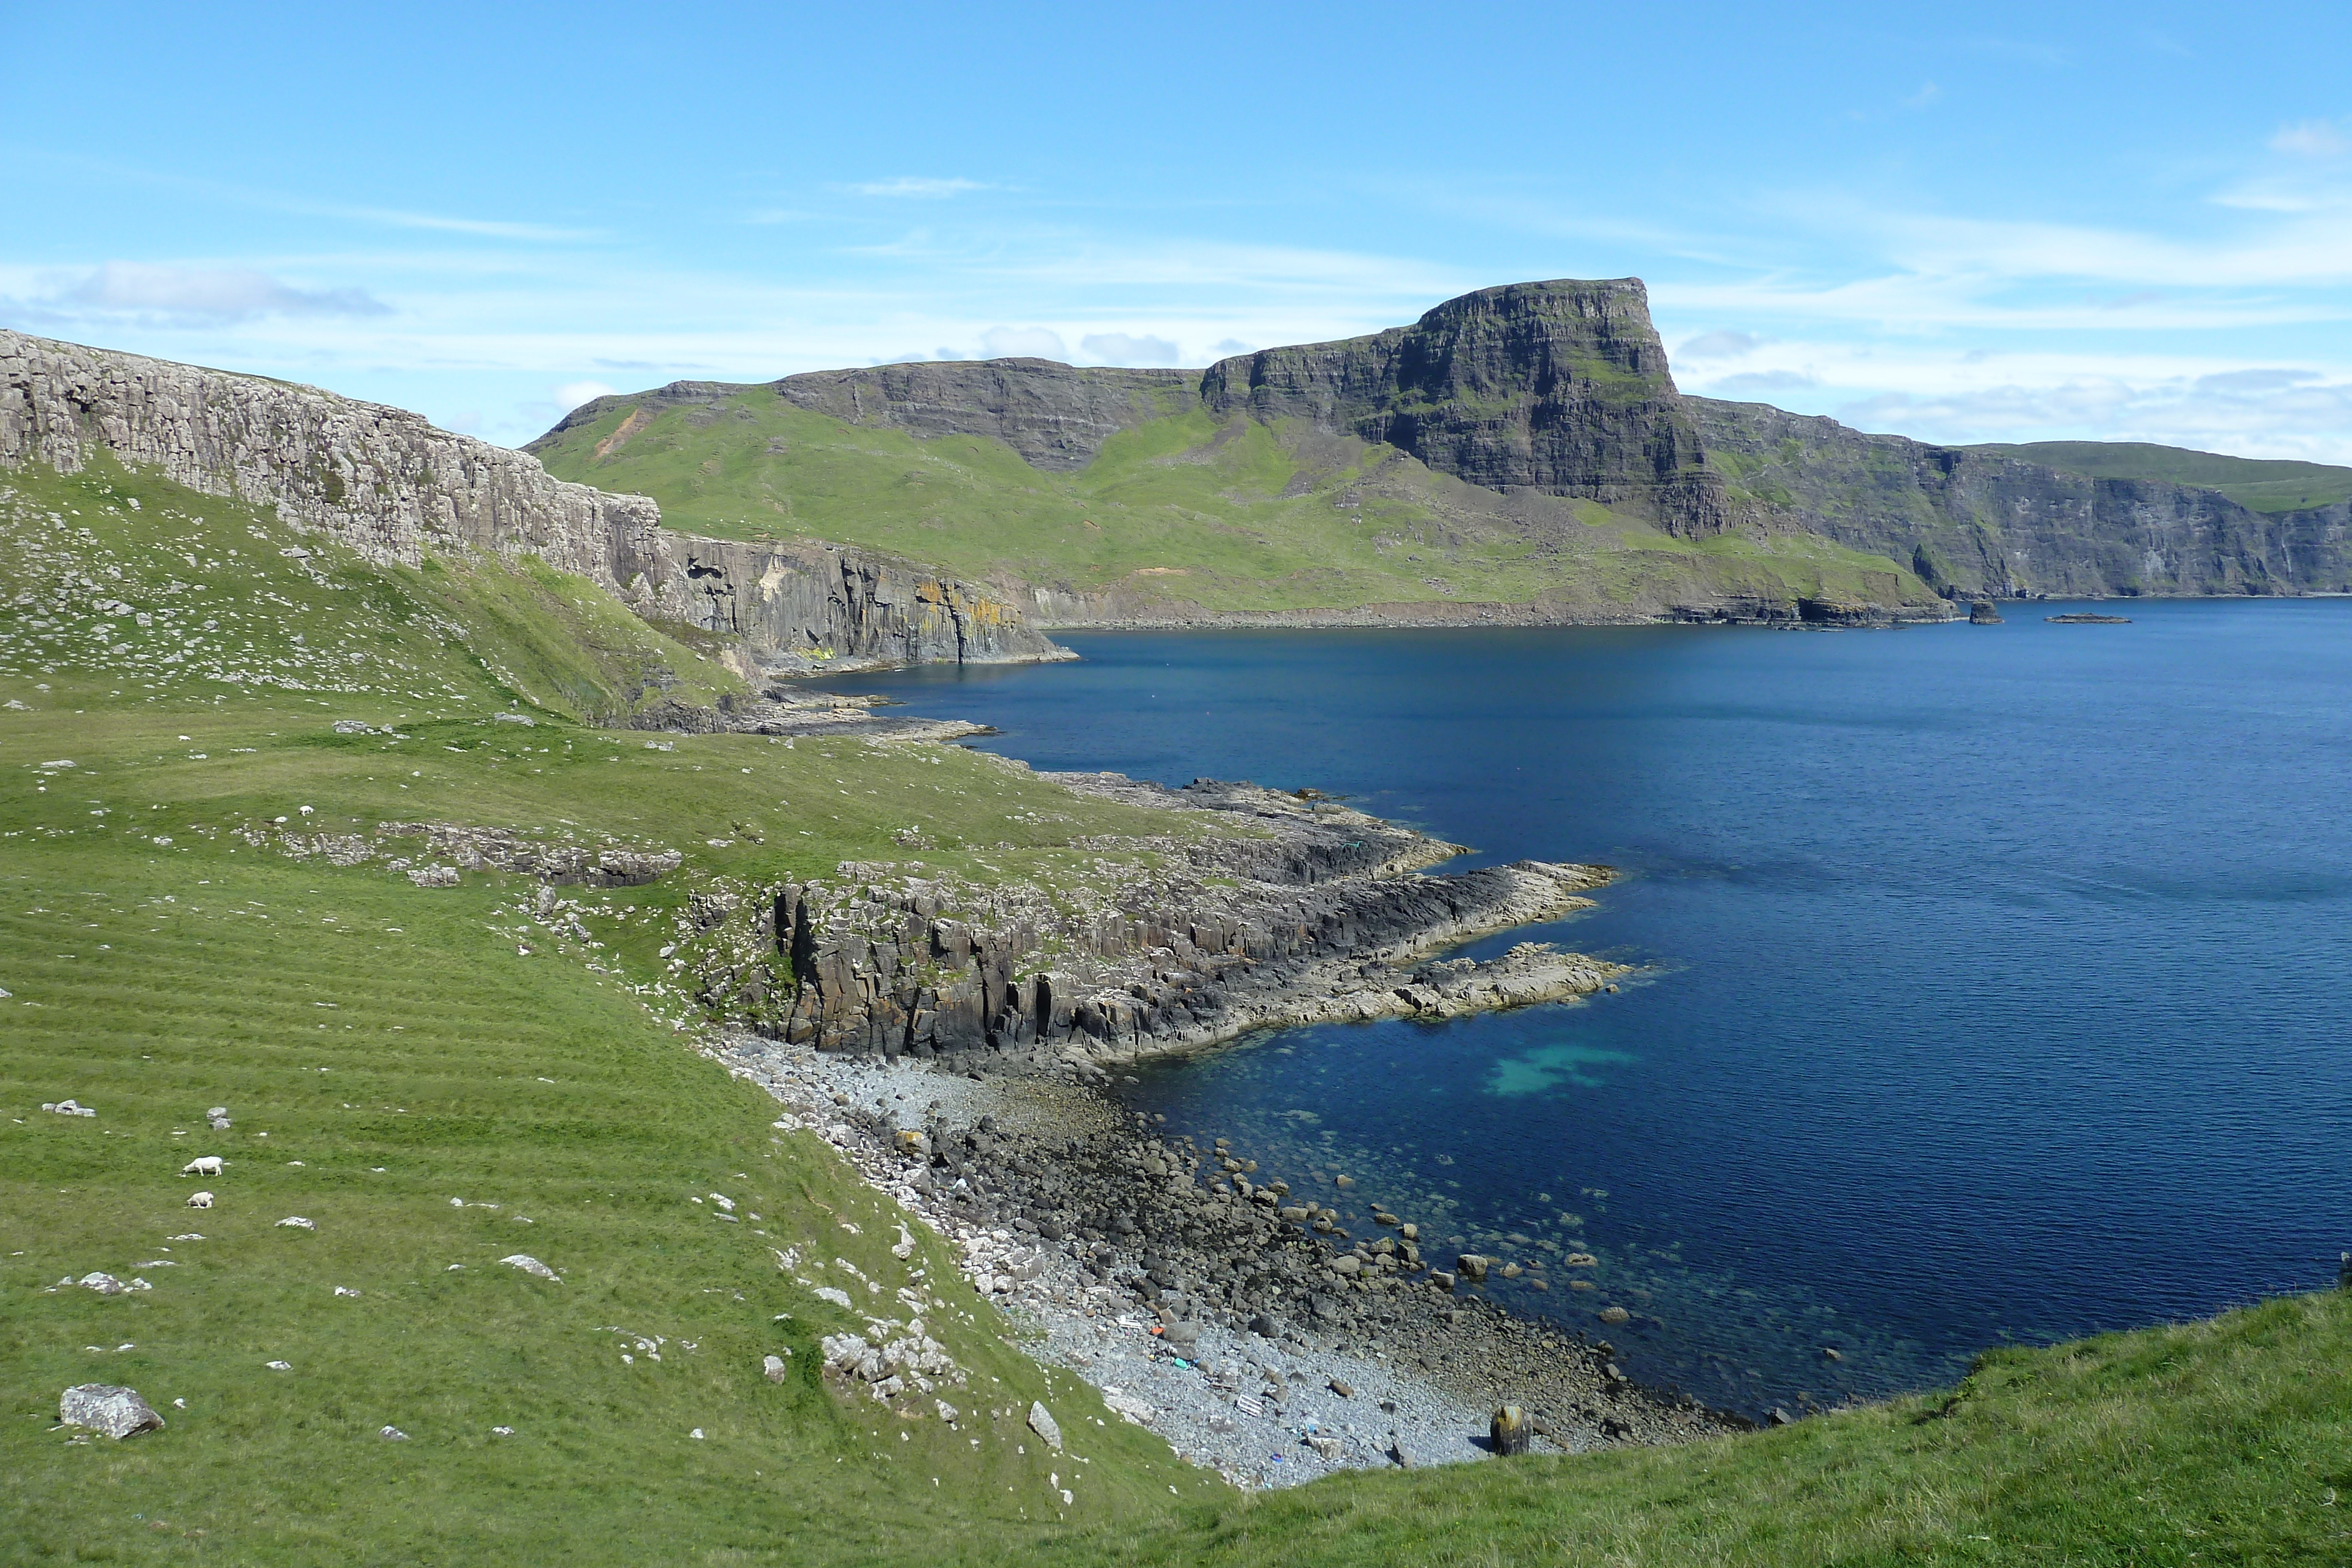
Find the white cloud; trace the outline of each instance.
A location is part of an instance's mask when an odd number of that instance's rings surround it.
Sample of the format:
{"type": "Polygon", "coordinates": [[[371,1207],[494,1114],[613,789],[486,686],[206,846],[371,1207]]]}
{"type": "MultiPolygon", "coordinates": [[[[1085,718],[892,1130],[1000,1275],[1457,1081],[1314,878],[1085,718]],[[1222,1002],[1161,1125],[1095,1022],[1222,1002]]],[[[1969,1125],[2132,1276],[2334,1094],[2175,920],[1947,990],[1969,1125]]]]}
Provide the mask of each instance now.
{"type": "Polygon", "coordinates": [[[157,325],[192,326],[229,324],[264,317],[373,317],[390,314],[390,308],[358,288],[309,289],[294,286],[252,267],[201,267],[113,261],[75,276],[53,277],[44,293],[7,303],[30,317],[52,321],[133,316],[157,325]]]}
{"type": "Polygon", "coordinates": [[[1212,345],[1210,350],[1213,355],[1221,358],[1254,353],[1257,350],[1258,345],[1248,343],[1234,338],[1228,338],[1212,345]]]}
{"type": "Polygon", "coordinates": [[[1738,358],[1747,356],[1764,345],[1766,340],[1754,334],[1736,330],[1719,329],[1704,333],[1687,340],[1672,352],[1676,361],[1738,358]]]}
{"type": "Polygon", "coordinates": [[[1818,385],[1818,378],[1791,369],[1736,373],[1708,384],[1707,394],[1737,398],[1743,395],[1791,391],[1818,385]]]}
{"type": "Polygon", "coordinates": [[[2352,141],[2336,122],[2324,120],[2309,120],[2282,128],[2271,140],[2270,146],[2275,151],[2312,157],[2337,156],[2352,150],[2352,141]]]}
{"type": "Polygon", "coordinates": [[[849,188],[857,193],[872,196],[937,199],[995,188],[986,183],[962,178],[933,178],[904,176],[892,179],[855,184],[849,188]]]}
{"type": "Polygon", "coordinates": [[[1045,359],[1066,362],[1069,356],[1063,339],[1053,330],[1038,327],[1016,328],[991,327],[982,336],[982,358],[1023,357],[1045,359]]]}
{"type": "Polygon", "coordinates": [[[574,242],[602,238],[603,231],[566,228],[520,221],[475,219],[380,208],[313,206],[287,203],[293,210],[307,211],[394,227],[488,237],[543,242],[574,242]]]}
{"type": "Polygon", "coordinates": [[[2340,462],[2352,454],[2352,381],[2298,376],[2290,383],[2276,382],[2269,372],[2237,373],[2145,382],[2086,377],[2046,385],[2000,384],[1934,395],[1885,392],[1838,407],[1836,417],[1859,428],[1896,431],[1923,439],[1954,444],[2064,438],[2147,442],[2252,455],[2340,462]]]}
{"type": "Polygon", "coordinates": [[[596,381],[580,381],[561,385],[553,389],[553,397],[560,413],[566,413],[598,398],[615,395],[615,389],[596,381]]]}
{"type": "Polygon", "coordinates": [[[1081,350],[1110,365],[1159,367],[1172,366],[1180,362],[1180,350],[1175,342],[1162,337],[1120,333],[1093,333],[1081,339],[1081,350]]]}

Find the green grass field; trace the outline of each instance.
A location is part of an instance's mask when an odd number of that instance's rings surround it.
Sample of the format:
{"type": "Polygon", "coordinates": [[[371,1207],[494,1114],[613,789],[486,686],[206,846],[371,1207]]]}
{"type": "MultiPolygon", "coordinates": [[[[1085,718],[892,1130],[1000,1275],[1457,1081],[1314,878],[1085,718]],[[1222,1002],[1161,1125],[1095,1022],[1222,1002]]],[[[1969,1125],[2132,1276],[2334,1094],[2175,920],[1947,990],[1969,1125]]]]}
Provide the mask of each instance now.
{"type": "Polygon", "coordinates": [[[1681,539],[1595,503],[1499,496],[1433,472],[1399,451],[1286,423],[1216,420],[1199,409],[1150,421],[1109,438],[1093,462],[1074,475],[1041,472],[996,438],[957,435],[923,439],[892,428],[855,424],[791,404],[756,385],[709,404],[644,403],[645,420],[630,400],[534,449],[559,476],[656,498],[670,526],[729,538],[822,538],[886,550],[962,577],[1192,603],[1214,612],[1263,612],[1392,604],[1570,602],[1603,618],[1630,605],[1721,593],[1924,603],[1931,595],[1901,566],[1813,538],[1681,539]]]}
{"type": "Polygon", "coordinates": [[[600,731],[572,716],[628,706],[632,688],[721,690],[715,668],[633,626],[594,589],[494,560],[391,571],[282,538],[270,520],[129,475],[0,475],[0,1563],[2310,1563],[2352,1559],[2352,1296],[2294,1298],[2205,1322],[1992,1356],[1960,1390],[1689,1448],[1340,1477],[1246,1500],[1114,1416],[1072,1375],[1038,1367],[932,1240],[896,1260],[897,1216],[818,1139],[772,1128],[772,1103],[697,1051],[702,1017],[674,972],[694,892],[753,889],[905,852],[893,835],[919,826],[938,870],[1067,886],[1098,873],[1080,838],[1170,828],[955,747],[600,731]],[[288,854],[283,831],[358,834],[396,819],[679,850],[678,870],[639,888],[554,890],[492,871],[426,889],[386,863],[288,854]],[[900,1418],[820,1377],[816,1340],[864,1323],[777,1267],[792,1247],[867,1277],[928,1297],[925,1321],[969,1374],[958,1421],[900,1418]],[[136,1386],[170,1426],[121,1443],[55,1427],[58,1392],[82,1381],[136,1386]],[[1050,1405],[1069,1444],[1049,1455],[1021,1423],[1032,1398],[1050,1405]],[[96,1270],[152,1286],[116,1297],[58,1282],[96,1270]],[[543,1260],[561,1284],[502,1265],[515,1252],[543,1260]],[[217,1178],[176,1174],[199,1154],[229,1161],[217,1178]],[[69,1096],[100,1113],[64,1118],[37,1107],[69,1096]]]}

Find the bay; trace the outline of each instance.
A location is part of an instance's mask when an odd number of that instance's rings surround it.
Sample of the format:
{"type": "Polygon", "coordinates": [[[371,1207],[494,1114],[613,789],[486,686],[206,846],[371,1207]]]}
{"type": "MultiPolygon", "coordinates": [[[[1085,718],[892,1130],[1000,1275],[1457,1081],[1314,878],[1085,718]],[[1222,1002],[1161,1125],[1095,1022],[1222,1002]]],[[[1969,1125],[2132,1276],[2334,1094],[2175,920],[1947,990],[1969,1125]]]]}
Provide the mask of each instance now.
{"type": "Polygon", "coordinates": [[[828,683],[998,727],[982,744],[1045,768],[1111,769],[1177,784],[1201,775],[1322,789],[1496,858],[1601,861],[1622,873],[1587,916],[1477,944],[1479,953],[1538,936],[1643,967],[1618,995],[1433,1025],[1391,1022],[1281,1031],[1139,1074],[1122,1092],[1179,1131],[1232,1138],[1263,1167],[1359,1214],[1385,1203],[1452,1250],[1488,1251],[1537,1267],[1489,1288],[1509,1308],[1611,1341],[1633,1375],[1753,1413],[1948,1383],[1982,1349],[2203,1314],[2269,1293],[2327,1285],[2352,1233],[2352,601],[2133,601],[2127,626],[2048,625],[2068,604],[2011,607],[2008,624],[1846,633],[1684,627],[1071,633],[1078,664],[907,670],[828,683]]]}

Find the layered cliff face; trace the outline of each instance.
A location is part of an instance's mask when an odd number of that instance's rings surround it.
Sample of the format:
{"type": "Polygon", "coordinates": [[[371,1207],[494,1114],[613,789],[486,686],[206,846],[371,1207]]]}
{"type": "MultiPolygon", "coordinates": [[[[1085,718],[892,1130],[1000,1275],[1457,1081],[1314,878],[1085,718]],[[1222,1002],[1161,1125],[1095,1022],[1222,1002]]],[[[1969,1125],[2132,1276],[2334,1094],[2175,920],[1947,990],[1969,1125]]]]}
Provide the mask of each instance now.
{"type": "Polygon", "coordinates": [[[1791,414],[1767,405],[1688,400],[1711,461],[1726,475],[1735,512],[1901,559],[1936,588],[1953,596],[2279,594],[2352,590],[2352,504],[2273,513],[2255,512],[2214,490],[2156,481],[2099,477],[1989,452],[1935,446],[1901,437],[1862,434],[1826,418],[1791,414]]]}
{"type": "Polygon", "coordinates": [[[38,463],[72,474],[100,450],[192,489],[275,509],[284,520],[384,563],[417,564],[429,553],[457,548],[529,555],[614,591],[648,621],[694,627],[729,641],[730,661],[745,674],[792,673],[824,662],[1000,661],[1062,656],[1001,597],[866,551],[814,546],[759,549],[665,529],[656,502],[555,479],[533,457],[437,429],[417,414],[281,382],[215,371],[0,331],[0,466],[38,463]]]}
{"type": "Polygon", "coordinates": [[[1433,469],[1494,490],[1530,489],[1626,508],[1685,538],[1721,533],[1728,521],[1721,479],[1705,466],[1697,429],[1669,376],[1665,353],[1649,318],[1644,286],[1631,278],[1596,282],[1556,281],[1492,287],[1441,304],[1412,325],[1351,340],[1266,350],[1219,362],[1202,377],[1201,399],[1217,413],[1244,411],[1263,420],[1292,415],[1406,451],[1433,469]]]}

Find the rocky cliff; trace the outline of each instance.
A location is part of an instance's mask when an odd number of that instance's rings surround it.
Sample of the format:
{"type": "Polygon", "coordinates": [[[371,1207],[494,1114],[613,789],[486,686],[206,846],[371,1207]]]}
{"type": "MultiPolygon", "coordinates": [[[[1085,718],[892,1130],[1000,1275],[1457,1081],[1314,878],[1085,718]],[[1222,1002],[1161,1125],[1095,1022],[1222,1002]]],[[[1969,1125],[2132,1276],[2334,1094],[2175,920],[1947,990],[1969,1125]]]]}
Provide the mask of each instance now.
{"type": "Polygon", "coordinates": [[[707,936],[693,944],[700,1001],[774,1036],[831,1051],[1092,1064],[1204,1047],[1277,1024],[1409,1015],[1434,1019],[1587,994],[1610,983],[1620,967],[1533,943],[1491,961],[1425,962],[1432,950],[1590,906],[1583,894],[1610,881],[1607,868],[1522,862],[1438,876],[1418,872],[1459,849],[1342,808],[1248,786],[1202,780],[1175,792],[1114,775],[1059,775],[1072,788],[1171,813],[1226,812],[1247,825],[1244,833],[1165,836],[1080,841],[1094,854],[1118,857],[1111,896],[1081,883],[1048,888],[1013,882],[974,886],[913,863],[843,862],[835,875],[707,902],[707,936]]]}
{"type": "MultiPolygon", "coordinates": [[[[722,402],[757,390],[794,407],[925,436],[961,434],[1001,439],[1044,475],[1083,475],[1109,435],[1178,413],[1206,411],[1221,422],[1216,440],[1160,460],[1203,468],[1244,421],[1277,426],[1298,452],[1317,439],[1372,444],[1346,458],[1364,470],[1331,504],[1339,511],[1398,519],[1376,548],[1411,551],[1430,534],[1516,535],[1555,569],[1503,603],[1471,603],[1453,596],[1299,602],[1302,570],[1284,562],[1282,603],[1242,619],[1612,620],[1667,616],[1803,621],[1813,600],[1830,621],[1920,616],[1920,578],[1946,596],[2293,593],[2352,588],[2351,502],[2265,515],[2214,490],[2153,478],[2104,477],[2004,453],[1937,446],[1761,406],[1685,397],[1675,389],[1639,279],[1517,283],[1447,300],[1411,325],[1343,341],[1271,349],[1223,361],[1204,372],[1080,368],[1032,360],[887,366],[789,377],[759,389],[693,382],[586,406],[532,447],[554,455],[566,432],[623,422],[567,470],[584,476],[665,408],[722,402]],[[1822,538],[1898,568],[1837,593],[1806,589],[1768,560],[1742,581],[1715,580],[1697,556],[1632,563],[1592,553],[1601,538],[1572,508],[1591,502],[1681,538],[1747,542],[1761,557],[1783,557],[1822,538]],[[1381,494],[1383,446],[1486,498],[1381,494]]],[[[1150,579],[1061,582],[1029,561],[962,568],[1003,581],[1073,622],[1235,619],[1235,611],[1188,605],[1178,591],[1217,562],[1213,550],[1186,555],[1172,533],[1150,579]]],[[[1223,497],[1185,497],[1190,528],[1262,529],[1240,486],[1223,497]]],[[[802,501],[780,459],[761,504],[802,501]]],[[[899,477],[877,455],[869,497],[889,497],[899,477]]],[[[1019,508],[994,497],[985,528],[1019,508]]],[[[1304,467],[1282,498],[1313,490],[1304,467]]],[[[950,502],[926,526],[956,528],[950,502]]],[[[1328,556],[1353,542],[1334,529],[1328,556]]],[[[814,514],[830,491],[804,497],[814,514]]]]}
{"type": "Polygon", "coordinates": [[[1992,453],[1932,445],[1898,436],[1863,434],[1823,417],[1795,415],[1767,405],[1687,399],[1710,461],[1725,475],[1735,516],[1769,528],[1799,528],[1904,562],[1941,592],[1956,597],[2254,594],[2352,591],[2352,504],[2270,514],[2256,512],[2210,488],[2142,480],[2101,478],[1992,453]]]}
{"type": "Polygon", "coordinates": [[[0,329],[0,466],[31,462],[76,472],[99,450],[196,490],[275,509],[286,521],[385,563],[416,564],[429,552],[468,548],[536,557],[610,588],[649,621],[693,627],[721,639],[742,674],[793,673],[829,662],[1004,661],[1058,657],[1062,653],[998,596],[867,551],[813,545],[762,547],[696,538],[662,528],[656,503],[552,478],[535,458],[434,427],[419,415],[309,388],[66,344],[0,329]]]}
{"type": "Polygon", "coordinates": [[[1596,282],[1564,280],[1490,287],[1439,305],[1412,325],[1345,341],[1265,350],[1219,362],[1202,377],[1201,399],[1215,412],[1245,411],[1260,418],[1297,416],[1410,453],[1433,469],[1494,490],[1530,489],[1624,507],[1685,537],[1720,533],[1728,522],[1721,479],[1705,466],[1698,431],[1670,378],[1664,350],[1649,319],[1644,286],[1630,278],[1596,282]]]}

